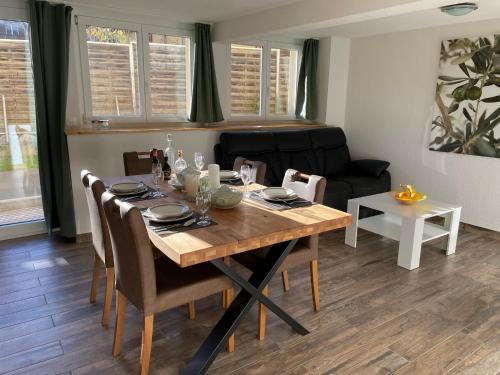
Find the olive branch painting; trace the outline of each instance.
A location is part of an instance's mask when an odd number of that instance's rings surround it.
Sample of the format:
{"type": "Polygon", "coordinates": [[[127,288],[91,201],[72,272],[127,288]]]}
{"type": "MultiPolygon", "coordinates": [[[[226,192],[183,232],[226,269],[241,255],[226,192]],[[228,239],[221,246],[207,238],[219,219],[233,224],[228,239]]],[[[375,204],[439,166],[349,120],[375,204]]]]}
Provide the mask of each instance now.
{"type": "Polygon", "coordinates": [[[491,157],[500,157],[500,102],[500,35],[494,35],[485,37],[453,39],[442,42],[441,47],[439,74],[436,88],[434,112],[431,131],[430,150],[491,157]]]}

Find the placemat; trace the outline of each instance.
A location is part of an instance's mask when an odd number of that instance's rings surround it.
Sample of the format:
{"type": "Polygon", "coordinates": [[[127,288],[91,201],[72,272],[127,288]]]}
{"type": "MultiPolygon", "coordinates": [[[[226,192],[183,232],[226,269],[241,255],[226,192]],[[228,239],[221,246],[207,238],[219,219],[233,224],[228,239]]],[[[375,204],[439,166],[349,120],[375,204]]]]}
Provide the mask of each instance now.
{"type": "Polygon", "coordinates": [[[120,197],[119,198],[119,199],[125,202],[133,202],[146,200],[150,200],[162,198],[167,197],[167,194],[163,192],[158,192],[160,193],[155,195],[153,194],[157,193],[156,189],[147,186],[149,195],[143,198],[142,196],[147,192],[145,192],[134,196],[120,197]]]}
{"type": "MultiPolygon", "coordinates": [[[[169,227],[173,225],[180,225],[173,228],[157,233],[160,235],[164,235],[176,233],[184,232],[196,229],[205,228],[210,226],[217,225],[217,222],[216,222],[210,218],[210,224],[202,226],[197,223],[201,219],[201,214],[195,212],[190,218],[184,219],[178,222],[170,223],[160,223],[143,216],[147,227],[151,229],[158,228],[169,227]],[[195,219],[197,221],[191,225],[187,227],[181,225],[191,219],[195,219]]],[[[143,212],[146,210],[140,210],[143,212]]]]}
{"type": "Polygon", "coordinates": [[[281,211],[295,208],[308,207],[315,203],[300,198],[293,201],[285,202],[271,202],[266,200],[257,193],[251,193],[250,197],[246,198],[263,205],[273,210],[277,210],[281,211]]]}

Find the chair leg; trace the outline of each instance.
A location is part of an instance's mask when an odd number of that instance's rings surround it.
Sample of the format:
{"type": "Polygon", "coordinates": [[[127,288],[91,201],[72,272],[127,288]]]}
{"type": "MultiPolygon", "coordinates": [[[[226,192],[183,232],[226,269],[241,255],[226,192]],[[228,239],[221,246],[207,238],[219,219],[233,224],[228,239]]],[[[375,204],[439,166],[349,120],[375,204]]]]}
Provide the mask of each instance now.
{"type": "Polygon", "coordinates": [[[190,320],[194,320],[195,318],[195,303],[196,302],[192,301],[188,303],[188,317],[190,320]]]}
{"type": "Polygon", "coordinates": [[[317,259],[315,259],[311,261],[310,266],[310,270],[311,282],[313,301],[314,309],[316,312],[320,310],[319,294],[318,273],[318,263],[317,259]]]}
{"type": "Polygon", "coordinates": [[[108,327],[110,311],[111,307],[114,287],[114,267],[110,267],[106,269],[106,281],[105,294],[103,311],[101,323],[103,327],[108,327]]]}
{"type": "MultiPolygon", "coordinates": [[[[223,309],[227,309],[229,304],[228,305],[227,299],[228,297],[226,292],[228,292],[225,290],[221,292],[221,304],[223,309]]],[[[230,257],[224,257],[223,260],[225,264],[229,266],[230,264],[230,257]]]]}
{"type": "Polygon", "coordinates": [[[144,323],[142,335],[142,342],[140,364],[140,374],[144,375],[148,374],[151,352],[152,343],[153,329],[154,315],[144,316],[144,323]]]}
{"type": "Polygon", "coordinates": [[[112,355],[115,357],[119,355],[121,350],[121,342],[123,331],[124,318],[125,316],[126,298],[120,291],[116,290],[116,311],[115,328],[114,337],[113,350],[112,355]]]}
{"type": "MultiPolygon", "coordinates": [[[[261,341],[265,339],[266,325],[266,306],[259,302],[258,326],[258,339],[261,340],[261,341]]],[[[268,296],[268,286],[267,286],[263,289],[262,293],[263,295],[268,296]]]]}
{"type": "MultiPolygon", "coordinates": [[[[232,303],[234,294],[234,290],[235,289],[232,288],[225,290],[226,294],[226,308],[228,308],[231,303],[232,303]]],[[[235,341],[234,334],[228,339],[227,350],[230,353],[234,352],[235,346],[235,341]]]]}
{"type": "Polygon", "coordinates": [[[283,288],[286,293],[289,289],[289,286],[288,271],[286,270],[282,272],[282,276],[283,288]]]}
{"type": "Polygon", "coordinates": [[[99,280],[99,270],[101,261],[100,258],[94,250],[94,265],[93,272],[91,289],[90,294],[90,301],[91,305],[96,303],[96,298],[99,280]]]}

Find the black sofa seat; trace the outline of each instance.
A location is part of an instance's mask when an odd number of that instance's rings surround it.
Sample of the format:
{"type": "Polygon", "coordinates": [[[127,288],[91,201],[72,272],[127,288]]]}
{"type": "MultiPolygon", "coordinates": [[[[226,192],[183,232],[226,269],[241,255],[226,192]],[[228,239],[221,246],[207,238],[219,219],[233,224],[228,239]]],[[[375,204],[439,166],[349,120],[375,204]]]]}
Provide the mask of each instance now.
{"type": "MultiPolygon", "coordinates": [[[[319,129],[284,131],[225,132],[220,134],[220,142],[214,148],[216,162],[224,169],[232,169],[235,158],[239,156],[253,160],[264,161],[267,165],[265,183],[269,186],[281,186],[284,175],[287,169],[292,168],[308,174],[314,174],[324,176],[328,180],[323,204],[345,211],[347,207],[347,200],[352,198],[385,192],[391,190],[391,174],[386,170],[389,165],[387,161],[371,160],[351,160],[345,134],[341,128],[329,127],[319,129]]],[[[365,210],[359,215],[363,217],[374,212],[365,210]]]]}

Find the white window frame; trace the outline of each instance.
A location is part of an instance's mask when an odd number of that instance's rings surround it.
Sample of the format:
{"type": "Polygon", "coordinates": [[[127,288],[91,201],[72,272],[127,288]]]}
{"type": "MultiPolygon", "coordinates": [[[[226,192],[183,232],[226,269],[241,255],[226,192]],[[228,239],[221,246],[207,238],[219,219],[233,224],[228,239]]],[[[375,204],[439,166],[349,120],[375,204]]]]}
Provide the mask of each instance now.
{"type": "Polygon", "coordinates": [[[265,118],[272,120],[280,120],[295,119],[295,107],[297,90],[298,78],[301,60],[302,46],[295,44],[288,43],[268,42],[268,59],[267,63],[268,69],[268,74],[266,78],[266,112],[265,118]],[[283,115],[270,113],[269,99],[271,90],[270,86],[271,72],[270,65],[271,67],[271,49],[277,49],[283,49],[296,50],[297,52],[296,72],[295,77],[295,82],[289,82],[289,89],[292,90],[291,95],[289,95],[288,106],[288,113],[283,115]]]}
{"type": "Polygon", "coordinates": [[[194,71],[194,30],[183,30],[147,25],[143,25],[142,29],[143,47],[144,54],[142,53],[144,70],[144,84],[145,88],[144,95],[146,99],[146,116],[148,120],[161,121],[188,121],[192,98],[192,87],[194,71]],[[149,94],[150,90],[150,77],[149,54],[149,33],[180,37],[186,37],[190,39],[189,48],[189,66],[187,92],[188,99],[186,116],[177,116],[153,115],[152,108],[151,98],[149,94]]]}
{"type": "Polygon", "coordinates": [[[189,81],[188,86],[189,106],[192,99],[192,84],[194,68],[194,29],[181,29],[164,27],[102,18],[83,16],[78,16],[78,38],[80,57],[84,104],[85,116],[88,121],[106,119],[121,122],[136,122],[141,121],[150,122],[187,122],[189,114],[189,107],[185,116],[175,116],[153,115],[149,90],[150,75],[149,68],[149,33],[152,33],[190,38],[189,81]],[[89,65],[86,32],[86,25],[102,27],[122,29],[137,32],[137,67],[139,83],[139,89],[140,113],[136,115],[104,116],[93,115],[92,106],[89,65]]]}
{"type": "Polygon", "coordinates": [[[88,120],[107,119],[111,120],[130,121],[146,120],[145,104],[143,65],[142,50],[142,26],[141,24],[111,20],[90,17],[78,16],[78,28],[80,51],[80,57],[82,76],[85,115],[88,120]],[[139,93],[140,113],[137,115],[103,116],[94,116],[92,110],[92,104],[88,52],[86,34],[86,25],[109,28],[116,28],[137,32],[137,67],[139,83],[139,93]]]}
{"type": "Polygon", "coordinates": [[[295,119],[295,101],[297,89],[298,77],[302,52],[302,46],[295,43],[289,43],[258,40],[251,40],[249,41],[232,41],[228,43],[227,48],[228,64],[227,62],[228,85],[229,111],[229,121],[236,121],[281,120],[288,120],[295,119]],[[233,115],[232,110],[231,79],[231,44],[238,44],[262,47],[261,74],[260,101],[260,115],[233,115]],[[271,48],[280,48],[297,50],[297,55],[296,80],[294,89],[289,101],[289,113],[285,115],[277,115],[269,113],[269,103],[268,99],[270,92],[270,78],[271,48]]]}
{"type": "Polygon", "coordinates": [[[235,120],[239,121],[244,120],[250,121],[261,120],[264,118],[266,111],[266,102],[264,98],[265,95],[264,90],[265,81],[265,77],[267,77],[267,50],[265,41],[254,41],[236,42],[232,42],[228,43],[228,60],[229,86],[228,84],[229,93],[228,97],[230,102],[229,105],[229,120],[235,120]],[[233,115],[232,110],[231,73],[231,59],[232,61],[231,52],[231,45],[234,44],[245,45],[258,47],[262,47],[261,62],[260,93],[260,115],[233,115]]]}

